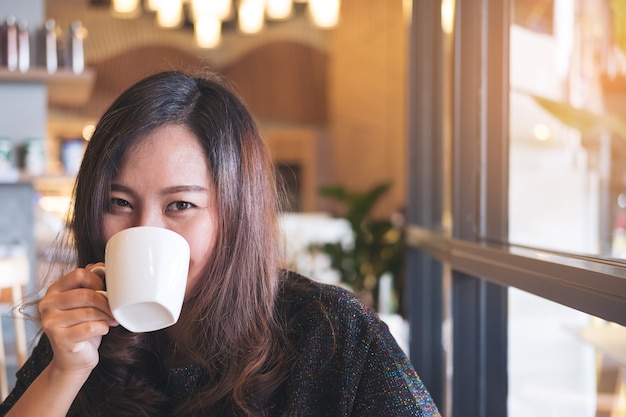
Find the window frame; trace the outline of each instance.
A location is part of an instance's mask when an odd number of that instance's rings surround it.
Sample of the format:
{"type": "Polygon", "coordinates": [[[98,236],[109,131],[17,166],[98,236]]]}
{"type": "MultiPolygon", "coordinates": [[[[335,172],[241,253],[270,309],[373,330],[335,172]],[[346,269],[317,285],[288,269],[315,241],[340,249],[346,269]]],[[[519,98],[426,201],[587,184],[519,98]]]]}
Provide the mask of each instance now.
{"type": "Polygon", "coordinates": [[[626,325],[626,265],[611,260],[508,244],[508,99],[508,50],[510,21],[509,0],[456,0],[454,30],[448,39],[441,29],[441,0],[413,0],[411,25],[409,31],[409,86],[407,243],[409,247],[407,261],[407,294],[411,327],[411,360],[436,401],[446,416],[507,416],[507,289],[514,287],[612,322],[626,325]]]}

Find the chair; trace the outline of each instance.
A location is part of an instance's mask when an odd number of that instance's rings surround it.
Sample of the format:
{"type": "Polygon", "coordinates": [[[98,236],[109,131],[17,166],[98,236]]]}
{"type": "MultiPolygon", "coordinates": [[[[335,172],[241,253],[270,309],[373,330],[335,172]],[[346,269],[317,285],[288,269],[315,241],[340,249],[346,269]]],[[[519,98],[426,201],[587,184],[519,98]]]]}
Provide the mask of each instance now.
{"type": "MultiPolygon", "coordinates": [[[[16,305],[22,301],[23,295],[23,288],[29,283],[30,272],[29,261],[26,255],[0,258],[0,304],[9,304],[16,305]]],[[[26,332],[24,318],[19,309],[16,309],[13,315],[14,321],[13,321],[15,332],[15,347],[17,364],[18,368],[24,364],[27,358],[27,349],[26,332]]],[[[9,391],[7,371],[7,362],[2,325],[0,321],[0,396],[2,400],[6,398],[9,391]]]]}

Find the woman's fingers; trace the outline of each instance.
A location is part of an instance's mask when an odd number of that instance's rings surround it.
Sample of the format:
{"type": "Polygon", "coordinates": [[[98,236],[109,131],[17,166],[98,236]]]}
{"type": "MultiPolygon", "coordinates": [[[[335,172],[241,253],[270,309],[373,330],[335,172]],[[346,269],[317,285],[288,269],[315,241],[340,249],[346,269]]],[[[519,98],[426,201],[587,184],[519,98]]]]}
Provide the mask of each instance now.
{"type": "Polygon", "coordinates": [[[71,312],[64,317],[64,322],[69,326],[85,321],[95,320],[114,321],[107,299],[97,291],[104,290],[104,283],[101,277],[85,268],[76,268],[49,286],[45,295],[39,303],[39,310],[44,320],[49,316],[53,318],[62,313],[71,312]],[[78,310],[78,312],[72,312],[72,310],[78,310]]]}
{"type": "Polygon", "coordinates": [[[85,268],[77,268],[52,284],[48,289],[47,293],[54,292],[61,292],[77,288],[90,288],[96,290],[100,290],[104,289],[104,283],[102,278],[96,274],[85,268]]]}
{"type": "Polygon", "coordinates": [[[118,324],[112,316],[107,300],[104,296],[91,289],[80,288],[61,292],[55,292],[47,294],[39,303],[39,309],[42,319],[42,326],[45,331],[47,326],[54,327],[70,327],[82,323],[92,321],[103,321],[110,325],[114,326],[118,324]]]}
{"type": "Polygon", "coordinates": [[[109,331],[109,325],[106,321],[100,320],[94,321],[85,321],[66,327],[52,327],[48,326],[43,329],[46,333],[52,344],[55,348],[55,354],[64,355],[62,354],[92,353],[96,356],[92,359],[97,360],[96,350],[99,345],[101,336],[106,335],[109,331]],[[92,347],[95,352],[83,352],[84,347],[92,347]]]}
{"type": "Polygon", "coordinates": [[[55,309],[64,310],[68,310],[85,307],[91,307],[96,308],[106,313],[110,312],[106,298],[93,289],[87,288],[77,288],[59,292],[48,292],[44,298],[40,302],[40,312],[49,311],[55,309]]]}
{"type": "Polygon", "coordinates": [[[89,268],[99,267],[102,263],[97,264],[91,264],[84,268],[78,268],[72,271],[51,285],[48,289],[45,297],[41,301],[39,306],[40,312],[43,314],[54,309],[67,310],[84,307],[94,307],[108,315],[111,320],[110,325],[117,325],[117,323],[113,318],[107,299],[101,294],[96,291],[104,290],[104,285],[103,278],[97,274],[90,271],[89,268]]]}

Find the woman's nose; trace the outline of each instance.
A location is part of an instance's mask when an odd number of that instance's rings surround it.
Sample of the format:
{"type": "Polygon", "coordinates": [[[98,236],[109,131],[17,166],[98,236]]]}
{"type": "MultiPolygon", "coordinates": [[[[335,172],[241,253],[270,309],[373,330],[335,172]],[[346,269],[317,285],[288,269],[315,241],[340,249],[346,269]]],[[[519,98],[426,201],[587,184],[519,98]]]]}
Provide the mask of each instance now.
{"type": "Polygon", "coordinates": [[[159,209],[144,208],[138,212],[135,221],[135,226],[144,226],[161,227],[165,227],[164,217],[159,209]]]}

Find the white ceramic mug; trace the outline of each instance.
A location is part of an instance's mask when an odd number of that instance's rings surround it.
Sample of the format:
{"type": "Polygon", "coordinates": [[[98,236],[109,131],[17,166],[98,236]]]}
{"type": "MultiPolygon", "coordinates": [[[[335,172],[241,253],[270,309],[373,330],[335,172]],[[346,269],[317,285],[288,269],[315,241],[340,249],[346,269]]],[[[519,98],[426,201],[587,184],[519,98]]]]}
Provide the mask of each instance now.
{"type": "Polygon", "coordinates": [[[176,323],[179,317],[185,293],[189,264],[190,249],[186,240],[180,235],[168,229],[146,226],[125,229],[113,235],[106,244],[105,259],[105,266],[92,268],[92,272],[105,273],[106,291],[100,292],[107,297],[114,318],[126,329],[133,332],[147,332],[161,329],[176,323]]]}

